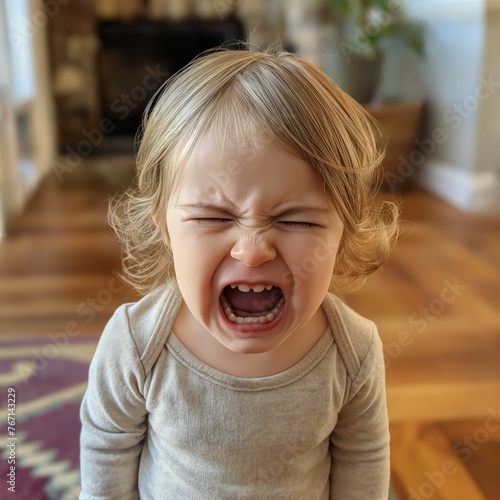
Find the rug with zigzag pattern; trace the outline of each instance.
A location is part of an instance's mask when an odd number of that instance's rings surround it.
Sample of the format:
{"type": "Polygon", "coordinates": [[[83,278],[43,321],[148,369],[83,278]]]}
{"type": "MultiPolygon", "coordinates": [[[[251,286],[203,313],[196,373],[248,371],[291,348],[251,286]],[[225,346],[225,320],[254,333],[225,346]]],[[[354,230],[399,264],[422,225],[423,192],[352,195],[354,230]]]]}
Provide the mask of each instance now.
{"type": "Polygon", "coordinates": [[[35,338],[1,339],[0,344],[0,435],[0,473],[1,477],[0,498],[11,498],[21,500],[77,500],[80,489],[79,458],[79,437],[80,431],[79,406],[87,384],[88,366],[95,350],[96,337],[59,338],[44,336],[35,338]]]}

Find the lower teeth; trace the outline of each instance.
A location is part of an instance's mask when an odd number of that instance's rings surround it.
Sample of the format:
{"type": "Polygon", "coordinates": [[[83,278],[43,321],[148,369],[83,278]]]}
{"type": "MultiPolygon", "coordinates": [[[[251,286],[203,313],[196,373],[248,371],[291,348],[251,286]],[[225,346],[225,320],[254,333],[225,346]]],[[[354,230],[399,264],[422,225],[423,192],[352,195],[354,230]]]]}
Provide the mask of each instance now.
{"type": "Polygon", "coordinates": [[[281,298],[276,305],[270,312],[265,315],[261,316],[246,317],[238,316],[235,314],[233,309],[225,297],[222,294],[221,299],[222,306],[226,316],[230,321],[236,324],[264,324],[272,322],[277,316],[281,308],[285,301],[284,297],[281,298]]]}

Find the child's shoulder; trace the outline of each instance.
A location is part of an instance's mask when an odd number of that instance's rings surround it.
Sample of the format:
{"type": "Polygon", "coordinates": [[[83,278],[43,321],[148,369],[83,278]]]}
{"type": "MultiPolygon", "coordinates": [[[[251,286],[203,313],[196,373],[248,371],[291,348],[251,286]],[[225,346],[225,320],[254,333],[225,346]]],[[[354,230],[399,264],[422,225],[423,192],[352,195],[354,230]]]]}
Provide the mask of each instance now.
{"type": "Polygon", "coordinates": [[[173,287],[164,286],[154,290],[135,302],[124,304],[123,308],[128,318],[130,324],[136,332],[143,334],[149,333],[151,329],[155,329],[165,322],[168,322],[172,315],[176,313],[181,301],[180,293],[173,287]]]}
{"type": "Polygon", "coordinates": [[[324,300],[323,307],[326,313],[330,326],[331,331],[338,349],[351,378],[355,378],[364,362],[370,354],[375,355],[380,354],[381,348],[381,341],[374,323],[355,311],[334,294],[328,293],[324,300]]]}
{"type": "Polygon", "coordinates": [[[150,358],[154,358],[156,351],[164,345],[167,339],[181,303],[181,298],[179,293],[175,288],[164,286],[149,293],[136,302],[126,303],[119,307],[114,314],[108,326],[112,324],[126,328],[135,345],[136,349],[141,360],[146,361],[150,358]]]}

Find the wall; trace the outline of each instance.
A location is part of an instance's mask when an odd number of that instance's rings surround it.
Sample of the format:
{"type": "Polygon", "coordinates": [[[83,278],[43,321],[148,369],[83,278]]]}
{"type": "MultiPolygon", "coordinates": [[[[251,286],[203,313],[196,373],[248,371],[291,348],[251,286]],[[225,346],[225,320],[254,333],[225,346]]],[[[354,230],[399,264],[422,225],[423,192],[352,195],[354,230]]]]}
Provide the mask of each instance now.
{"type": "MultiPolygon", "coordinates": [[[[35,66],[34,70],[36,83],[32,117],[33,121],[34,160],[36,167],[37,182],[49,171],[56,156],[57,143],[56,142],[56,125],[50,69],[50,65],[48,49],[48,32],[47,23],[40,26],[33,39],[34,49],[34,60],[35,66]]],[[[32,12],[40,9],[40,2],[31,0],[32,12]]]]}
{"type": "Polygon", "coordinates": [[[479,110],[477,133],[477,143],[476,168],[478,172],[485,171],[495,171],[500,178],[500,151],[499,147],[500,131],[500,12],[500,1],[486,3],[486,32],[484,42],[483,65],[483,74],[496,83],[498,87],[479,110]]]}
{"type": "MultiPolygon", "coordinates": [[[[498,48],[499,24],[490,17],[491,2],[468,0],[406,0],[406,11],[409,18],[424,23],[426,54],[418,69],[421,73],[420,88],[410,85],[402,87],[401,96],[405,98],[423,97],[428,109],[424,139],[428,140],[429,150],[434,149],[421,169],[420,182],[425,188],[464,210],[489,212],[496,210],[499,186],[497,176],[500,157],[495,151],[498,126],[495,116],[500,114],[500,91],[492,81],[500,81],[498,77],[492,79],[494,67],[498,63],[493,52],[498,48]],[[430,142],[435,130],[442,131],[443,140],[430,142]]],[[[408,58],[400,56],[406,81],[411,81],[416,67],[410,68],[408,58]]]]}
{"type": "MultiPolygon", "coordinates": [[[[1,124],[0,129],[0,239],[5,236],[7,222],[16,204],[14,195],[15,185],[15,180],[13,177],[13,165],[17,158],[17,146],[15,132],[14,114],[12,110],[11,87],[9,63],[8,40],[6,30],[0,29],[0,120],[1,124]]],[[[6,24],[6,20],[4,16],[4,10],[0,7],[0,28],[3,28],[6,24]]]]}
{"type": "Polygon", "coordinates": [[[2,56],[0,65],[3,73],[0,83],[0,107],[4,117],[4,126],[1,132],[2,156],[0,160],[1,195],[0,233],[4,233],[13,217],[19,213],[33,191],[48,171],[56,153],[55,134],[55,123],[50,84],[49,65],[47,49],[47,24],[49,16],[40,1],[28,0],[21,8],[10,11],[12,24],[7,23],[7,16],[0,16],[0,24],[6,27],[1,42],[2,56]],[[17,123],[20,116],[26,118],[25,138],[21,139],[17,123]]]}

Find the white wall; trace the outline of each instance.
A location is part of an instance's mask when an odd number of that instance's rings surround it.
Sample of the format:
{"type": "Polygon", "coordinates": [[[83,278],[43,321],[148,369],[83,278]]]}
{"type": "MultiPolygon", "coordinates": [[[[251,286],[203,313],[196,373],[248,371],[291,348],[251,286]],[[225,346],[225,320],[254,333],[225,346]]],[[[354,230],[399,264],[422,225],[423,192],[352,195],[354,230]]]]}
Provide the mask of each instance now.
{"type": "Polygon", "coordinates": [[[12,165],[17,159],[17,147],[14,122],[13,118],[11,90],[9,53],[8,48],[8,40],[6,34],[6,30],[2,29],[6,24],[3,7],[4,6],[0,5],[0,234],[0,239],[6,234],[6,223],[15,206],[14,189],[14,179],[12,177],[12,165]]]}
{"type": "MultiPolygon", "coordinates": [[[[57,153],[56,121],[55,112],[55,108],[53,100],[52,83],[50,73],[50,65],[48,43],[48,32],[47,25],[42,25],[35,35],[33,41],[34,45],[35,79],[35,92],[33,106],[33,127],[34,149],[34,159],[37,171],[37,180],[39,180],[50,170],[57,153]]],[[[33,12],[40,9],[40,1],[31,0],[32,10],[33,12]]]]}
{"type": "MultiPolygon", "coordinates": [[[[483,0],[406,0],[406,11],[409,18],[423,23],[425,28],[425,58],[413,68],[409,63],[414,63],[407,57],[399,57],[407,85],[401,86],[401,97],[407,98],[422,97],[427,105],[428,113],[424,138],[432,137],[433,130],[442,129],[446,137],[443,142],[435,144],[435,152],[431,155],[421,171],[420,181],[424,187],[459,207],[466,210],[490,212],[500,207],[499,183],[497,176],[500,160],[497,150],[500,109],[500,87],[496,88],[494,82],[500,81],[498,51],[500,40],[500,16],[491,17],[491,5],[500,3],[483,0]],[[420,72],[420,78],[415,78],[415,72],[420,72]],[[411,84],[412,80],[420,85],[411,84]]],[[[395,89],[385,89],[389,93],[395,89]]]]}
{"type": "MultiPolygon", "coordinates": [[[[482,2],[471,0],[407,0],[407,14],[410,19],[424,23],[425,27],[425,57],[420,67],[423,74],[424,98],[429,109],[428,133],[437,127],[444,129],[449,139],[437,146],[435,159],[452,165],[456,168],[467,172],[474,168],[477,120],[479,108],[470,104],[468,99],[473,99],[478,80],[482,73],[482,58],[484,31],[484,15],[482,2]]],[[[412,90],[410,85],[405,93],[412,90]]]]}
{"type": "Polygon", "coordinates": [[[48,51],[47,26],[49,17],[43,3],[36,0],[27,0],[16,4],[3,2],[1,14],[0,21],[3,30],[0,42],[0,63],[2,74],[0,80],[0,109],[5,123],[1,131],[0,141],[2,148],[0,163],[0,206],[0,234],[5,233],[6,225],[16,213],[20,212],[33,191],[49,170],[56,155],[55,113],[52,95],[48,51]],[[19,115],[27,116],[28,121],[29,137],[23,152],[16,124],[19,115]]]}
{"type": "Polygon", "coordinates": [[[500,57],[500,2],[488,2],[486,13],[486,32],[484,42],[483,65],[483,74],[488,78],[497,83],[498,87],[488,98],[481,107],[479,111],[477,132],[476,167],[477,171],[496,171],[500,177],[500,57]]]}

